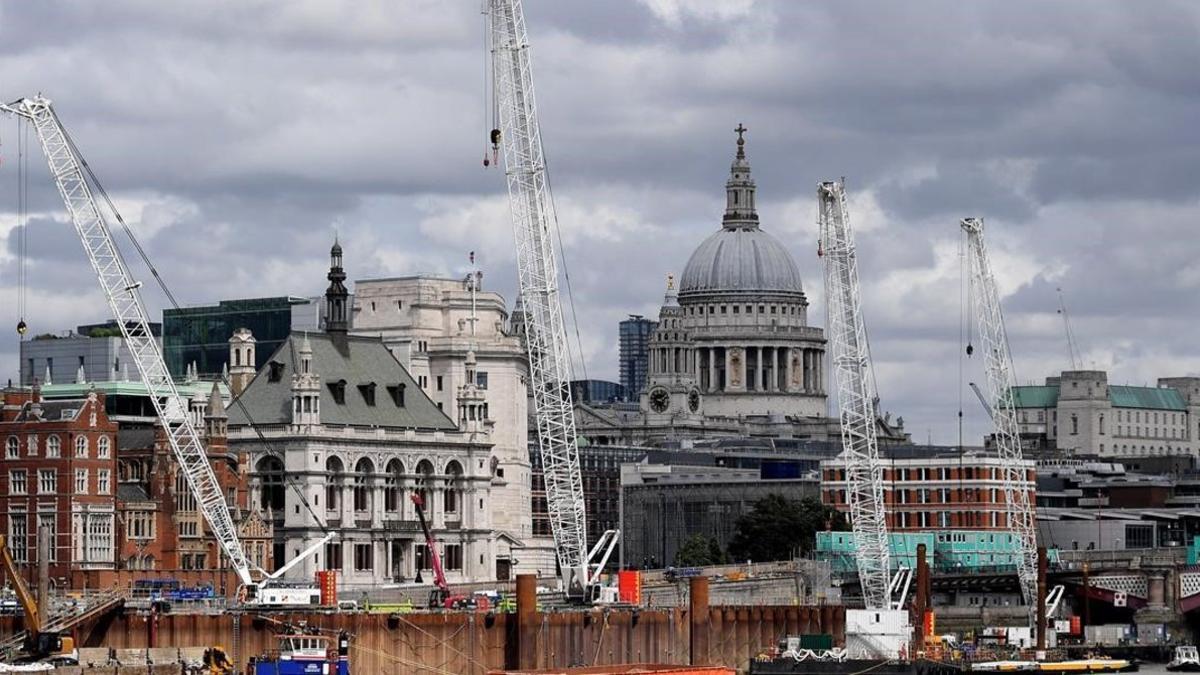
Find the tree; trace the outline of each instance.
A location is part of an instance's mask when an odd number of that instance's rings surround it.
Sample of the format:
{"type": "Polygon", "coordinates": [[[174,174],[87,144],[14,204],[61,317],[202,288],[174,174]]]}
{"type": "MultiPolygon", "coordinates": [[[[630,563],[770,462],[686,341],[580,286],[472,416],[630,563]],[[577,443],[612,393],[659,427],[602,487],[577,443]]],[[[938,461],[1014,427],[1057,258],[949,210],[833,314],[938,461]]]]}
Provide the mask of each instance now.
{"type": "Polygon", "coordinates": [[[721,564],[725,562],[725,556],[720,547],[719,543],[713,538],[703,534],[697,533],[687,538],[677,551],[674,560],[674,565],[682,567],[700,567],[721,564]]]}
{"type": "Polygon", "coordinates": [[[827,529],[840,530],[849,529],[844,515],[812,497],[794,500],[779,494],[771,494],[756,502],[752,510],[739,518],[735,526],[735,533],[729,544],[729,555],[736,560],[765,561],[791,559],[797,552],[802,555],[811,551],[814,545],[816,532],[827,529]]]}

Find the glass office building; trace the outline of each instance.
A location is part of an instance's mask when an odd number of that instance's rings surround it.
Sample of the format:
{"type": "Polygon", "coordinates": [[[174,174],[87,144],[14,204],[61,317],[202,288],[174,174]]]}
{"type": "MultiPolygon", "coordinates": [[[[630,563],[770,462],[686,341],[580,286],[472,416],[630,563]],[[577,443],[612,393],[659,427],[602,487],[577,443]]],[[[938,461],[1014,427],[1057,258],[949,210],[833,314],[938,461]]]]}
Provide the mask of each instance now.
{"type": "Polygon", "coordinates": [[[284,297],[227,300],[211,305],[163,310],[163,349],[169,372],[175,378],[183,377],[189,364],[196,363],[199,375],[215,376],[220,374],[228,360],[229,349],[228,340],[237,328],[248,328],[256,339],[256,369],[261,368],[293,330],[321,330],[321,304],[318,298],[284,297]]]}
{"type": "Polygon", "coordinates": [[[631,315],[628,319],[621,321],[619,325],[619,373],[620,383],[628,400],[637,400],[647,381],[649,362],[649,345],[651,337],[657,326],[657,322],[647,319],[640,315],[631,315]]]}

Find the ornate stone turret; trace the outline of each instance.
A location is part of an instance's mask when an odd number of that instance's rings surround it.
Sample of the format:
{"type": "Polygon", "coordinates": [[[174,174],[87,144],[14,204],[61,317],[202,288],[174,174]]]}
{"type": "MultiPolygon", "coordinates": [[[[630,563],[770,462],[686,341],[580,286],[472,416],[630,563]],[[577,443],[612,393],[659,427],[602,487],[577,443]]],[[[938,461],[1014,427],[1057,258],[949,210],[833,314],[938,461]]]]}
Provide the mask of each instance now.
{"type": "Polygon", "coordinates": [[[231,394],[233,398],[239,397],[254,377],[256,372],[256,340],[250,330],[244,327],[236,329],[229,340],[230,350],[228,365],[228,370],[231,394]]]}
{"type": "Polygon", "coordinates": [[[487,432],[488,409],[484,393],[477,385],[477,368],[475,352],[469,349],[465,358],[465,384],[458,389],[457,400],[459,419],[459,425],[464,431],[475,432],[487,432]]]}
{"type": "Polygon", "coordinates": [[[326,332],[332,334],[346,334],[349,328],[348,309],[349,292],[344,284],[347,276],[343,268],[343,251],[336,238],[331,250],[331,263],[327,279],[331,282],[326,292],[326,332]]]}
{"type": "Polygon", "coordinates": [[[204,415],[205,427],[205,432],[209,453],[223,453],[228,449],[227,436],[228,417],[218,384],[214,381],[208,400],[204,415]]]}
{"type": "Polygon", "coordinates": [[[313,372],[312,357],[312,346],[306,334],[298,351],[299,361],[297,365],[297,372],[293,375],[292,384],[292,424],[299,427],[320,425],[320,378],[313,372]]]}

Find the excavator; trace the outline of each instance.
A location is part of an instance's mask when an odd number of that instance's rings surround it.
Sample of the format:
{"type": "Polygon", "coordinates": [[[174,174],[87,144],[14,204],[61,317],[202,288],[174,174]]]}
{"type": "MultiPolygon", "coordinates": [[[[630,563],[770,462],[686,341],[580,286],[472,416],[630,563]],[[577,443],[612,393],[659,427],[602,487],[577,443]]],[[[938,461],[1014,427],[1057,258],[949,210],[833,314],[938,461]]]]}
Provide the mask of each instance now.
{"type": "Polygon", "coordinates": [[[0,535],[0,562],[23,610],[26,633],[23,649],[26,657],[32,660],[45,660],[77,663],[78,659],[73,637],[58,632],[45,630],[45,615],[39,612],[38,600],[45,603],[47,598],[35,599],[26,584],[16,565],[4,535],[0,535]]]}
{"type": "Polygon", "coordinates": [[[426,546],[434,576],[435,589],[430,592],[429,607],[441,609],[473,609],[486,612],[490,606],[489,599],[485,596],[465,595],[452,593],[446,580],[436,544],[424,514],[424,499],[418,491],[411,495],[426,542],[426,546]]]}

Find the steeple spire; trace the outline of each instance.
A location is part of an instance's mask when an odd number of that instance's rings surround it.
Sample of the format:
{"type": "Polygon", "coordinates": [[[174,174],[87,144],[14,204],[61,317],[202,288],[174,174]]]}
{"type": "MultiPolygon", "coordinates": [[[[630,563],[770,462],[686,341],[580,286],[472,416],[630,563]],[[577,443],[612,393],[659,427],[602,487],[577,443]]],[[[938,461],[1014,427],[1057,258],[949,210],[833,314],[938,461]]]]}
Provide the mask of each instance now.
{"type": "Polygon", "coordinates": [[[345,334],[348,330],[348,302],[349,294],[344,284],[346,277],[343,267],[343,251],[336,236],[330,252],[331,262],[327,279],[331,282],[326,292],[326,332],[333,334],[345,334]]]}
{"type": "Polygon", "coordinates": [[[751,170],[745,152],[745,142],[744,133],[749,130],[740,123],[734,131],[738,134],[736,155],[731,167],[731,175],[726,185],[727,193],[727,205],[723,220],[723,228],[730,229],[758,229],[758,216],[755,209],[755,183],[750,176],[751,170]]]}

